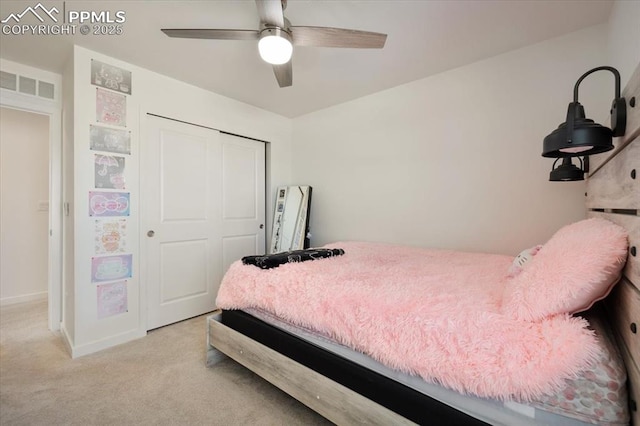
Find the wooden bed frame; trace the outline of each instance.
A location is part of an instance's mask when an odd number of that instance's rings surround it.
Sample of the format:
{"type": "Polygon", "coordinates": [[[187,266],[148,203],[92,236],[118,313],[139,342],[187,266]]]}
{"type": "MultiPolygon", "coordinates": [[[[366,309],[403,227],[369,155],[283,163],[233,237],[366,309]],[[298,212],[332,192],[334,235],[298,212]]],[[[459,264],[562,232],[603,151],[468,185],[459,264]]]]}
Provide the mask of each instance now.
{"type": "Polygon", "coordinates": [[[622,94],[627,102],[627,127],[625,135],[614,140],[615,149],[608,155],[591,162],[592,170],[587,181],[586,204],[588,217],[601,217],[623,226],[629,233],[629,251],[623,277],[605,301],[609,319],[618,341],[627,370],[628,378],[630,411],[633,425],[640,426],[640,258],[640,183],[640,127],[640,64],[639,64],[622,94]]]}
{"type": "MultiPolygon", "coordinates": [[[[640,188],[640,152],[640,63],[622,94],[627,100],[627,129],[625,135],[615,141],[616,148],[607,155],[602,155],[591,161],[591,171],[587,183],[586,204],[588,217],[603,217],[626,228],[629,233],[629,254],[623,277],[605,303],[611,325],[615,332],[627,368],[632,425],[640,426],[640,303],[640,188]]],[[[212,366],[221,359],[230,357],[336,424],[366,424],[400,425],[413,423],[402,416],[262,344],[226,326],[217,320],[219,315],[208,317],[207,352],[207,366],[212,366]]]]}

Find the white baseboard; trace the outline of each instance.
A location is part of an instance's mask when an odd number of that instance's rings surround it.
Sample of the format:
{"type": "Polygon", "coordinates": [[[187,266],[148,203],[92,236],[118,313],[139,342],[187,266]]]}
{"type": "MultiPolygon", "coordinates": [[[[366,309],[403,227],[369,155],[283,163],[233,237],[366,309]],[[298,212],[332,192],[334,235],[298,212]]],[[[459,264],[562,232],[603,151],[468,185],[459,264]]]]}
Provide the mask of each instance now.
{"type": "Polygon", "coordinates": [[[87,355],[121,344],[144,337],[147,335],[146,331],[138,329],[134,329],[124,333],[99,340],[80,345],[76,345],[71,340],[65,330],[63,336],[65,336],[65,342],[72,358],[75,358],[87,355]]]}
{"type": "Polygon", "coordinates": [[[33,301],[47,299],[48,295],[47,291],[42,292],[27,294],[23,295],[0,298],[0,306],[4,306],[33,301]]]}
{"type": "Polygon", "coordinates": [[[69,355],[73,358],[73,344],[70,338],[64,323],[63,322],[60,326],[61,337],[69,355]]]}

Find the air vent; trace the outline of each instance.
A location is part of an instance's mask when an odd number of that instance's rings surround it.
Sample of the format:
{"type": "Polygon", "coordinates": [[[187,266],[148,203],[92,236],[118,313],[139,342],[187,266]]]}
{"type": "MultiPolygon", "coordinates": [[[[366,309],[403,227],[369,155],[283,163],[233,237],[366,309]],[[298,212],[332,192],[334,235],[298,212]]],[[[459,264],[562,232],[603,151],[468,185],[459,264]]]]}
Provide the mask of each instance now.
{"type": "Polygon", "coordinates": [[[39,81],[38,88],[38,96],[45,98],[52,99],[54,99],[54,85],[50,83],[41,81],[39,81]]]}
{"type": "Polygon", "coordinates": [[[31,95],[36,95],[36,80],[28,77],[20,76],[19,79],[19,92],[31,95]]]}
{"type": "Polygon", "coordinates": [[[17,89],[17,75],[15,74],[10,73],[2,71],[0,71],[0,87],[6,89],[14,91],[18,90],[17,89]]]}
{"type": "Polygon", "coordinates": [[[25,76],[4,71],[0,71],[0,88],[18,92],[29,95],[36,96],[51,100],[55,100],[55,85],[49,82],[38,80],[25,76]]]}

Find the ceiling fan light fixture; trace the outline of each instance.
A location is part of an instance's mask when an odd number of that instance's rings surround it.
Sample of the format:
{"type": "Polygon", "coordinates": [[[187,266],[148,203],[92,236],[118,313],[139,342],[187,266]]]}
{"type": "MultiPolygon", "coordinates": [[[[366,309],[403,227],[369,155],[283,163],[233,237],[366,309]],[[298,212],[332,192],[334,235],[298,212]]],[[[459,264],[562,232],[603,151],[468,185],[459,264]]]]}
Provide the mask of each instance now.
{"type": "Polygon", "coordinates": [[[279,28],[276,27],[272,28],[266,28],[261,31],[258,46],[260,55],[263,60],[274,65],[279,65],[287,63],[291,59],[293,48],[291,37],[287,32],[279,28]]]}
{"type": "Polygon", "coordinates": [[[386,42],[387,34],[350,29],[316,26],[292,26],[290,22],[283,14],[288,0],[255,0],[257,10],[259,18],[259,29],[254,30],[250,29],[162,29],[163,33],[170,37],[192,39],[217,40],[237,40],[258,41],[258,48],[260,56],[264,61],[272,65],[272,69],[280,88],[292,87],[293,77],[293,66],[292,62],[293,46],[317,47],[371,49],[382,49],[386,42]]]}

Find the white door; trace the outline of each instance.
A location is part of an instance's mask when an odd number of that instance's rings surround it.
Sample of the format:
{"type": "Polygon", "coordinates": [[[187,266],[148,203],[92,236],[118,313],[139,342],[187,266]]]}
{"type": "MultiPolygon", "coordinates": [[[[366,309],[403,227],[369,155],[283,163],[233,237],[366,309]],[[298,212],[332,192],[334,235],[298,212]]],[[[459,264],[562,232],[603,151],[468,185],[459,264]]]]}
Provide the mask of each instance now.
{"type": "MultiPolygon", "coordinates": [[[[257,253],[255,244],[248,250],[248,233],[249,211],[254,210],[253,216],[264,218],[264,143],[246,141],[262,151],[262,169],[251,177],[257,181],[253,187],[261,189],[262,195],[257,195],[249,191],[246,177],[247,159],[237,151],[245,148],[245,140],[227,142],[228,136],[214,130],[148,115],[148,137],[144,155],[142,192],[145,200],[142,206],[143,222],[146,227],[144,250],[146,269],[147,297],[147,329],[152,329],[214,310],[217,291],[227,264],[245,255],[257,253]],[[262,202],[258,203],[255,197],[261,197],[262,202]]],[[[256,226],[262,233],[261,237],[254,236],[264,247],[264,230],[256,226]]]]}
{"type": "Polygon", "coordinates": [[[230,264],[246,255],[266,253],[265,234],[265,143],[223,133],[220,136],[222,143],[222,163],[223,167],[222,178],[222,258],[223,270],[225,273],[230,264]]]}

